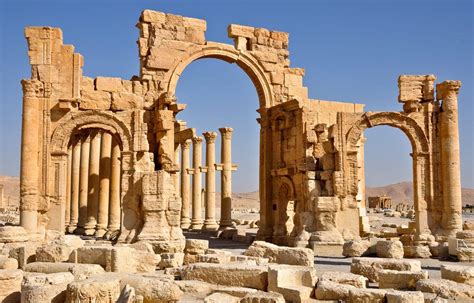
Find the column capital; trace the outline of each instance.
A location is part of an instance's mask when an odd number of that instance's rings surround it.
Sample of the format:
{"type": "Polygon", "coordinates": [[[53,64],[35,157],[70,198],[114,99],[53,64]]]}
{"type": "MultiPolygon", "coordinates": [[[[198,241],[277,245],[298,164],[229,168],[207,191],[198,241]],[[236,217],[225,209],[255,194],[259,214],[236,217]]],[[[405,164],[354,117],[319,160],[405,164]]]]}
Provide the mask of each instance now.
{"type": "Polygon", "coordinates": [[[215,143],[217,137],[217,133],[215,132],[210,131],[208,132],[204,132],[203,135],[206,141],[206,143],[215,143]]]}
{"type": "Polygon", "coordinates": [[[219,128],[219,130],[222,136],[226,139],[230,139],[232,137],[233,129],[234,128],[228,127],[222,127],[224,128],[219,128]]]}
{"type": "Polygon", "coordinates": [[[438,100],[442,100],[446,98],[449,94],[454,92],[456,94],[458,93],[461,86],[461,81],[457,80],[447,80],[443,82],[436,85],[437,98],[438,100]]]}
{"type": "Polygon", "coordinates": [[[183,150],[189,150],[191,146],[192,142],[191,139],[186,139],[188,140],[185,140],[181,142],[180,141],[180,145],[181,145],[183,150]]]}
{"type": "Polygon", "coordinates": [[[197,136],[195,137],[194,137],[191,139],[193,144],[201,144],[203,139],[201,138],[203,137],[199,137],[197,136]]]}

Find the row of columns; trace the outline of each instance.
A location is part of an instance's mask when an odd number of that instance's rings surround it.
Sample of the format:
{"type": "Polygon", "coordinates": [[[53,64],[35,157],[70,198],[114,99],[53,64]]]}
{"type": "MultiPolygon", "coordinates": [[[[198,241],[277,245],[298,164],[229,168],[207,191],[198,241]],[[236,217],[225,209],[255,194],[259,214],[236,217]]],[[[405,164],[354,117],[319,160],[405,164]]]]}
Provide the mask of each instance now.
{"type": "Polygon", "coordinates": [[[96,129],[83,132],[77,136],[68,149],[68,172],[66,188],[66,217],[65,221],[67,232],[91,236],[102,237],[108,232],[120,230],[120,190],[121,168],[121,154],[120,147],[116,139],[108,132],[96,129]]]}
{"type": "Polygon", "coordinates": [[[233,170],[236,170],[236,166],[231,163],[231,143],[233,128],[226,127],[219,129],[222,138],[221,147],[221,164],[216,164],[215,145],[217,136],[217,132],[207,132],[203,133],[206,143],[206,161],[205,166],[202,166],[202,137],[195,136],[180,143],[181,147],[181,195],[182,201],[181,224],[181,228],[185,229],[213,231],[232,227],[231,211],[232,207],[232,180],[231,175],[233,170]],[[215,217],[216,191],[216,171],[221,170],[221,216],[219,225],[215,217]],[[205,188],[204,192],[205,216],[204,221],[202,218],[202,184],[201,173],[205,173],[205,188]],[[192,167],[191,168],[190,149],[192,143],[193,149],[192,167]],[[190,181],[190,175],[192,175],[192,184],[190,181]],[[193,213],[190,219],[190,209],[193,213]]]}

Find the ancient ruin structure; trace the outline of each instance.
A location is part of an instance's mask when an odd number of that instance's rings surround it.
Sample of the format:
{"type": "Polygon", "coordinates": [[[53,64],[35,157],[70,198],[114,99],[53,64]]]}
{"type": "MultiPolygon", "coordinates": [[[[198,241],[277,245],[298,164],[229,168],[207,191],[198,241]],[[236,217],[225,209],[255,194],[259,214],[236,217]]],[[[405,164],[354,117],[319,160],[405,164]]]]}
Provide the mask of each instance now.
{"type": "Polygon", "coordinates": [[[368,198],[369,208],[384,209],[388,209],[392,208],[392,201],[391,197],[384,195],[381,196],[369,197],[368,198]]]}
{"type": "Polygon", "coordinates": [[[366,216],[364,162],[364,129],[384,125],[398,128],[409,138],[412,147],[416,242],[432,241],[434,236],[442,240],[462,229],[457,95],[461,84],[457,81],[446,81],[436,85],[434,75],[399,77],[399,101],[403,104],[401,112],[365,112],[362,104],[347,103],[310,99],[303,83],[304,69],[290,66],[287,33],[232,24],[227,29],[234,44],[206,41],[206,21],[147,10],[140,15],[138,46],[140,72],[129,80],[101,77],[93,79],[82,75],[83,57],[70,45],[63,44],[62,30],[49,27],[29,27],[25,29],[31,68],[31,79],[23,80],[23,123],[21,169],[21,225],[31,233],[47,229],[112,237],[124,242],[148,239],[164,252],[184,249],[182,228],[214,230],[231,226],[231,174],[235,167],[231,160],[231,128],[219,128],[222,139],[221,163],[216,163],[215,150],[216,132],[205,132],[203,138],[178,118],[185,105],[176,101],[175,92],[181,73],[191,62],[203,58],[212,58],[236,64],[249,76],[257,89],[260,135],[260,218],[258,238],[292,246],[313,246],[317,244],[338,243],[367,231],[369,227],[366,216]],[[215,214],[215,173],[222,172],[222,214],[218,223],[215,214]],[[201,216],[201,173],[205,173],[205,218],[201,216]],[[203,144],[206,148],[204,165],[201,160],[203,144]]]}

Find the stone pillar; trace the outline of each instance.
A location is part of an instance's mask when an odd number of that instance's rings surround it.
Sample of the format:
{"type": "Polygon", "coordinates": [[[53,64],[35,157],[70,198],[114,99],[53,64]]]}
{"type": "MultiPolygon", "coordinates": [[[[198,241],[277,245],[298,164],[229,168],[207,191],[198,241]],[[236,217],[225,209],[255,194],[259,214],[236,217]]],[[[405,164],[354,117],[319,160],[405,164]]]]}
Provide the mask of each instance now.
{"type": "Polygon", "coordinates": [[[66,185],[65,216],[65,227],[69,226],[70,219],[71,199],[71,195],[72,163],[72,146],[71,144],[68,148],[67,162],[66,185]]]}
{"type": "Polygon", "coordinates": [[[2,184],[0,184],[0,206],[1,208],[8,207],[8,202],[6,206],[3,205],[4,201],[4,185],[2,184]]]}
{"type": "MultiPolygon", "coordinates": [[[[173,180],[177,196],[180,196],[180,172],[178,169],[173,175],[173,180]]],[[[180,144],[179,143],[174,145],[175,146],[174,153],[174,162],[176,167],[178,167],[179,159],[180,144]]]]}
{"type": "Polygon", "coordinates": [[[97,230],[95,234],[96,237],[102,237],[106,233],[108,220],[109,206],[110,179],[111,175],[111,161],[112,139],[112,135],[107,132],[103,132],[101,141],[100,164],[100,178],[99,182],[100,186],[99,193],[99,202],[97,220],[97,230]]]}
{"type": "Polygon", "coordinates": [[[85,223],[87,222],[88,186],[89,177],[90,143],[90,135],[86,134],[82,139],[81,151],[80,170],[79,200],[79,215],[77,227],[75,233],[79,234],[83,234],[84,232],[85,223]]]}
{"type": "Polygon", "coordinates": [[[203,132],[206,142],[206,171],[205,212],[205,218],[204,225],[203,229],[213,231],[219,229],[215,218],[216,188],[215,180],[216,178],[216,172],[215,141],[216,141],[217,133],[215,132],[203,132]]]}
{"type": "Polygon", "coordinates": [[[193,172],[192,195],[192,212],[191,229],[197,230],[202,228],[203,224],[202,216],[201,211],[201,180],[202,142],[202,137],[192,137],[193,147],[193,172]]]}
{"type": "Polygon", "coordinates": [[[120,191],[121,169],[121,154],[120,147],[116,140],[112,140],[111,168],[110,194],[109,215],[108,232],[112,232],[116,231],[120,229],[121,219],[120,191]]]}
{"type": "Polygon", "coordinates": [[[457,231],[462,230],[462,206],[461,191],[460,168],[459,128],[458,125],[458,101],[457,97],[459,89],[461,85],[461,81],[446,81],[437,85],[437,98],[442,101],[439,124],[440,138],[441,172],[442,189],[444,209],[442,217],[442,226],[448,235],[455,235],[457,231]]]}
{"type": "Polygon", "coordinates": [[[190,168],[190,152],[191,140],[187,140],[181,143],[182,152],[181,159],[181,196],[182,200],[181,219],[181,229],[189,229],[191,224],[190,215],[190,179],[188,171],[190,168]]]}
{"type": "Polygon", "coordinates": [[[79,203],[80,181],[80,173],[81,151],[81,141],[77,139],[74,143],[72,153],[72,168],[71,175],[72,173],[71,182],[71,205],[69,225],[67,229],[68,233],[73,233],[76,228],[78,223],[79,209],[79,203]]]}
{"type": "Polygon", "coordinates": [[[87,220],[84,226],[85,230],[84,234],[90,236],[95,234],[97,222],[98,205],[99,195],[99,177],[100,161],[101,139],[101,133],[97,130],[91,130],[91,147],[90,151],[89,172],[88,191],[87,214],[87,220]]]}
{"type": "Polygon", "coordinates": [[[39,140],[40,123],[41,103],[41,99],[36,96],[36,86],[40,86],[41,82],[34,80],[22,80],[23,92],[22,132],[21,147],[20,187],[20,194],[21,198],[20,205],[20,225],[28,231],[36,231],[38,220],[38,212],[37,214],[39,195],[39,167],[38,158],[40,145],[39,140]]]}
{"type": "Polygon", "coordinates": [[[231,151],[231,142],[233,129],[229,127],[219,128],[222,137],[221,146],[221,160],[222,164],[221,179],[221,208],[220,229],[224,229],[232,226],[231,212],[232,208],[232,183],[231,176],[232,172],[231,151]]]}

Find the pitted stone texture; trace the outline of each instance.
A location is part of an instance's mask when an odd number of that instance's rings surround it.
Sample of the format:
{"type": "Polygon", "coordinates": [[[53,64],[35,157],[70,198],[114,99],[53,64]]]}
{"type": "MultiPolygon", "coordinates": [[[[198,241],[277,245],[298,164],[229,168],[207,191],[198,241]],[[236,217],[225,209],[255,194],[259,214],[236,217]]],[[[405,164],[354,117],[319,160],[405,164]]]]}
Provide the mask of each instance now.
{"type": "Polygon", "coordinates": [[[420,261],[416,260],[402,259],[390,259],[370,258],[363,257],[359,258],[353,258],[351,266],[351,273],[358,274],[362,275],[368,278],[370,282],[379,282],[379,271],[383,269],[395,270],[400,271],[409,271],[416,272],[421,271],[421,265],[420,261]]]}
{"type": "Polygon", "coordinates": [[[10,258],[4,256],[0,256],[0,270],[5,270],[18,269],[18,262],[16,259],[10,258]]]}
{"type": "Polygon", "coordinates": [[[447,299],[452,299],[456,298],[459,299],[464,299],[468,298],[473,299],[474,297],[474,287],[463,283],[458,283],[453,281],[442,279],[427,279],[425,280],[421,280],[417,282],[417,290],[422,292],[433,293],[447,299]]]}
{"type": "Polygon", "coordinates": [[[24,268],[25,272],[42,273],[48,274],[64,272],[70,272],[74,276],[75,280],[81,280],[86,279],[94,275],[103,273],[106,271],[100,265],[94,264],[85,264],[63,263],[37,262],[27,264],[24,268]]]}
{"type": "Polygon", "coordinates": [[[66,273],[59,273],[47,274],[29,275],[24,277],[21,287],[21,303],[41,303],[60,302],[64,302],[66,298],[66,290],[68,284],[74,281],[74,276],[70,272],[66,273]]]}
{"type": "Polygon", "coordinates": [[[403,247],[404,253],[404,257],[407,258],[424,258],[422,259],[430,258],[432,255],[431,251],[429,246],[422,245],[418,245],[416,246],[405,246],[403,247]]]}
{"type": "Polygon", "coordinates": [[[183,295],[183,292],[177,284],[172,279],[172,277],[154,275],[153,273],[143,274],[144,276],[125,274],[120,274],[113,274],[116,275],[120,275],[122,284],[126,283],[135,289],[136,294],[143,297],[143,303],[178,302],[183,295]]]}
{"type": "Polygon", "coordinates": [[[368,281],[368,279],[364,276],[351,273],[339,272],[324,272],[321,277],[320,281],[329,281],[341,284],[350,285],[359,288],[366,288],[368,281]]]}
{"type": "Polygon", "coordinates": [[[66,303],[87,302],[115,302],[119,298],[121,289],[120,286],[120,281],[119,277],[102,275],[91,278],[70,283],[67,287],[66,303]]]}
{"type": "Polygon", "coordinates": [[[344,242],[342,255],[346,257],[360,257],[369,254],[369,250],[371,245],[370,241],[366,240],[351,240],[351,241],[344,242]]]}
{"type": "Polygon", "coordinates": [[[457,257],[460,262],[474,262],[474,247],[468,247],[470,248],[463,247],[459,247],[457,250],[457,257]]]}
{"type": "Polygon", "coordinates": [[[259,292],[254,292],[246,294],[240,301],[240,303],[283,303],[286,301],[285,300],[281,294],[272,292],[267,292],[257,291],[259,292]]]}
{"type": "Polygon", "coordinates": [[[18,243],[13,247],[9,250],[9,257],[12,258],[16,259],[18,262],[18,267],[22,269],[27,264],[35,261],[36,259],[36,250],[40,243],[36,242],[23,242],[22,244],[18,243]]]}
{"type": "Polygon", "coordinates": [[[224,293],[216,292],[208,296],[204,299],[204,303],[238,303],[240,302],[240,298],[224,293]]]}
{"type": "Polygon", "coordinates": [[[416,290],[416,284],[419,280],[428,279],[428,272],[424,271],[413,272],[411,271],[407,271],[385,270],[386,269],[379,271],[379,288],[383,288],[385,289],[390,288],[404,290],[404,289],[409,290],[416,290]]]}
{"type": "Polygon", "coordinates": [[[286,265],[270,265],[268,271],[268,290],[282,294],[285,299],[290,302],[303,302],[308,299],[313,295],[314,287],[318,280],[316,273],[316,269],[313,267],[286,265]]]}
{"type": "Polygon", "coordinates": [[[184,261],[184,258],[185,254],[183,253],[163,253],[159,256],[161,256],[161,260],[158,266],[160,269],[169,268],[179,267],[183,265],[184,261]]]}
{"type": "Polygon", "coordinates": [[[385,258],[389,258],[402,259],[404,255],[403,244],[399,241],[394,241],[387,240],[383,241],[378,241],[376,245],[376,252],[378,257],[385,258]]]}
{"type": "Polygon", "coordinates": [[[192,254],[202,254],[206,252],[206,251],[209,247],[209,242],[208,240],[190,239],[186,239],[185,244],[185,253],[192,254]]]}
{"type": "Polygon", "coordinates": [[[309,266],[314,266],[314,252],[310,249],[306,248],[284,247],[269,243],[261,241],[255,241],[244,253],[244,255],[268,258],[270,263],[274,263],[294,265],[309,266]]]}
{"type": "Polygon", "coordinates": [[[368,302],[372,303],[376,303],[380,302],[381,303],[385,302],[385,296],[387,292],[386,290],[376,289],[366,289],[354,288],[349,291],[349,295],[348,302],[355,303],[364,303],[368,302]]]}
{"type": "Polygon", "coordinates": [[[315,291],[315,295],[316,299],[321,300],[338,300],[347,301],[349,297],[349,293],[351,289],[357,288],[351,285],[341,284],[334,282],[326,280],[320,280],[317,284],[315,291]]]}
{"type": "Polygon", "coordinates": [[[44,244],[36,249],[36,261],[41,262],[65,262],[69,260],[71,255],[73,251],[85,245],[85,241],[83,241],[80,237],[72,235],[64,235],[49,242],[44,244]]]}
{"type": "Polygon", "coordinates": [[[422,292],[416,291],[388,291],[386,295],[386,297],[387,303],[424,303],[425,299],[422,292]]]}
{"type": "Polygon", "coordinates": [[[268,282],[268,270],[266,266],[254,266],[234,264],[224,264],[198,263],[185,267],[182,271],[182,278],[188,280],[197,280],[215,284],[230,286],[246,287],[261,290],[266,290],[268,282]]]}
{"type": "Polygon", "coordinates": [[[443,264],[441,266],[441,278],[454,281],[459,283],[463,283],[468,284],[474,286],[474,266],[449,265],[443,264]]]}
{"type": "Polygon", "coordinates": [[[20,226],[0,226],[0,242],[4,243],[19,242],[24,242],[28,241],[28,236],[24,228],[20,226]]]}
{"type": "Polygon", "coordinates": [[[21,292],[21,285],[23,277],[23,271],[16,269],[12,270],[0,270],[0,299],[4,302],[19,302],[21,297],[20,290],[21,292]]]}

